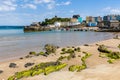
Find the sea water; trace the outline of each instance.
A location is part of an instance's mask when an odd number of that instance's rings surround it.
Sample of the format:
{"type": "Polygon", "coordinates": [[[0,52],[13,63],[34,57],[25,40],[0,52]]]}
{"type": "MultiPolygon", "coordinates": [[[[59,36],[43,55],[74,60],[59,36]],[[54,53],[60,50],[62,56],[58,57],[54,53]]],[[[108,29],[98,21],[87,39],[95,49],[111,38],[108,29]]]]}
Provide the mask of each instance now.
{"type": "Polygon", "coordinates": [[[115,33],[101,32],[94,32],[86,31],[88,32],[82,31],[75,32],[73,31],[52,31],[40,32],[36,32],[24,33],[22,25],[21,27],[15,26],[4,26],[0,27],[0,62],[9,59],[7,60],[17,58],[21,56],[26,55],[31,51],[35,51],[38,52],[43,49],[44,45],[47,44],[53,44],[61,47],[72,46],[77,46],[85,44],[93,43],[99,41],[108,39],[113,37],[114,35],[115,37],[115,33]]]}

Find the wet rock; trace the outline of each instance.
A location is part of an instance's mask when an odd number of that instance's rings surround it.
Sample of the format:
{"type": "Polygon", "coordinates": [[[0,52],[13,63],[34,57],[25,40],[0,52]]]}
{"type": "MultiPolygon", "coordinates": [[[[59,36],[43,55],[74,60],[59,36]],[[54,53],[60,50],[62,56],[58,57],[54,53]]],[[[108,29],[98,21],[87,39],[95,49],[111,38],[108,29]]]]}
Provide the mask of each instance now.
{"type": "Polygon", "coordinates": [[[23,57],[19,58],[22,59],[23,59],[23,57]]]}
{"type": "Polygon", "coordinates": [[[84,44],[84,46],[90,46],[88,44],[84,44]]]}
{"type": "Polygon", "coordinates": [[[9,67],[12,68],[16,68],[17,66],[18,65],[14,63],[10,63],[9,67]]]}
{"type": "Polygon", "coordinates": [[[23,66],[26,68],[30,66],[33,66],[35,64],[33,63],[27,63],[23,66]]]}
{"type": "Polygon", "coordinates": [[[4,71],[0,70],[0,74],[4,73],[2,72],[4,71]]]}
{"type": "Polygon", "coordinates": [[[26,58],[31,58],[33,56],[28,55],[26,56],[24,57],[26,58]]]}

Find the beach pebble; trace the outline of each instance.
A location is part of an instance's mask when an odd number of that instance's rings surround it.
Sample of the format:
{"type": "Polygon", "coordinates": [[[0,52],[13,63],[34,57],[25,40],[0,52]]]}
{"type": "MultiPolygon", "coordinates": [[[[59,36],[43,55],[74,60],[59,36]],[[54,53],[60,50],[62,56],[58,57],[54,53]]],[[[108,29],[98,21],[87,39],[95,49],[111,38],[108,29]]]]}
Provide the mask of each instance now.
{"type": "Polygon", "coordinates": [[[16,68],[17,66],[18,65],[14,63],[10,63],[9,67],[12,68],[16,68]]]}
{"type": "Polygon", "coordinates": [[[27,63],[23,66],[26,68],[30,66],[34,65],[34,63],[27,63]]]}

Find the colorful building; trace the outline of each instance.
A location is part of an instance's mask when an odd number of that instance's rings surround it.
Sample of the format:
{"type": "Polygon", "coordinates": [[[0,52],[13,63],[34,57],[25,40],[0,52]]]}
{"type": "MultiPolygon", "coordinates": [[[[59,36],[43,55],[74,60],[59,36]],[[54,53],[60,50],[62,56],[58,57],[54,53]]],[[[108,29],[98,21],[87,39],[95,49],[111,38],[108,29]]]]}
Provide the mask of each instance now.
{"type": "Polygon", "coordinates": [[[89,21],[88,26],[93,27],[97,26],[97,22],[90,22],[89,21]]]}
{"type": "Polygon", "coordinates": [[[102,21],[102,17],[98,16],[98,17],[87,16],[86,18],[86,22],[88,25],[89,26],[97,26],[97,23],[102,21]]]}
{"type": "Polygon", "coordinates": [[[108,16],[104,16],[103,19],[105,21],[116,20],[120,20],[120,15],[106,15],[108,16]]]}
{"type": "Polygon", "coordinates": [[[82,17],[79,17],[78,20],[78,22],[82,23],[83,22],[82,17]]]}

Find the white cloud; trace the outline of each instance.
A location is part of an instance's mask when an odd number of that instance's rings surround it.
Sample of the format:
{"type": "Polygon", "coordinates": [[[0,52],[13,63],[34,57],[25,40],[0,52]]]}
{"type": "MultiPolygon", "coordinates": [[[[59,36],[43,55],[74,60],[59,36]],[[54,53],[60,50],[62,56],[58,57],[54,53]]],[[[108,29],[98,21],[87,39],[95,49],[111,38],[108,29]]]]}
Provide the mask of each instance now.
{"type": "Polygon", "coordinates": [[[70,5],[71,3],[72,2],[68,1],[64,3],[62,4],[64,5],[70,5]]]}
{"type": "Polygon", "coordinates": [[[118,8],[107,7],[102,10],[108,13],[115,14],[120,14],[120,9],[118,8]]]}
{"type": "Polygon", "coordinates": [[[34,0],[34,3],[38,4],[41,3],[51,3],[55,1],[53,0],[34,0]]]}
{"type": "Polygon", "coordinates": [[[0,1],[0,11],[12,11],[16,10],[17,4],[15,4],[15,0],[2,0],[4,1],[0,1]]]}
{"type": "Polygon", "coordinates": [[[50,4],[48,4],[47,7],[48,9],[52,9],[56,6],[52,3],[50,4]]]}
{"type": "Polygon", "coordinates": [[[58,3],[54,0],[34,0],[34,3],[37,4],[45,4],[46,7],[46,4],[48,9],[52,9],[57,6],[61,6],[66,5],[66,6],[71,4],[71,2],[70,1],[58,3]]]}
{"type": "Polygon", "coordinates": [[[46,7],[47,5],[47,9],[53,9],[55,6],[55,0],[34,0],[34,3],[37,4],[43,4],[41,5],[45,4],[46,7]]]}
{"type": "Polygon", "coordinates": [[[69,1],[65,2],[55,4],[58,6],[65,5],[70,5],[72,3],[69,1]]]}
{"type": "Polygon", "coordinates": [[[26,8],[37,9],[37,6],[33,4],[26,4],[21,6],[24,8],[26,8]]]}

